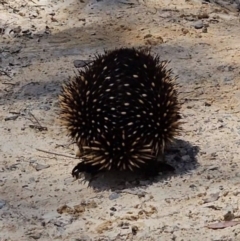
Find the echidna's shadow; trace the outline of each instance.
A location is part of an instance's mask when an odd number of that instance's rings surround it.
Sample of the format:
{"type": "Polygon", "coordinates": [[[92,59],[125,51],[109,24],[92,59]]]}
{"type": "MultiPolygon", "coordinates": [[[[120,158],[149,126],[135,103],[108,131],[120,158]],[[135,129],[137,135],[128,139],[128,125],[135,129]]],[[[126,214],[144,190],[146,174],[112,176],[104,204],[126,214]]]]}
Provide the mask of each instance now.
{"type": "Polygon", "coordinates": [[[176,169],[174,173],[161,173],[156,177],[151,178],[147,177],[141,172],[118,172],[114,171],[101,174],[93,178],[89,176],[85,175],[84,177],[84,181],[89,182],[88,186],[98,191],[111,190],[111,191],[122,190],[128,188],[141,187],[145,187],[154,183],[159,182],[165,180],[171,176],[182,175],[186,174],[192,170],[196,169],[199,165],[196,157],[199,151],[199,147],[191,145],[190,143],[180,139],[178,139],[169,147],[168,147],[165,153],[165,161],[176,169]]]}

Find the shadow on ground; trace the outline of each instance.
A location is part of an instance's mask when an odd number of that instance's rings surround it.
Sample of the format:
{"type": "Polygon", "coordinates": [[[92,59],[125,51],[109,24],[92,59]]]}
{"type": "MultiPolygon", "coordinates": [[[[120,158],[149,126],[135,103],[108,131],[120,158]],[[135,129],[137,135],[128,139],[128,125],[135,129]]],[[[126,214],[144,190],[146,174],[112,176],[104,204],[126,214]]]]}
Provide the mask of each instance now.
{"type": "Polygon", "coordinates": [[[190,143],[181,139],[177,139],[172,145],[168,147],[165,153],[165,160],[167,164],[169,164],[175,168],[175,172],[160,172],[158,176],[154,177],[148,177],[142,172],[120,172],[114,171],[110,172],[106,172],[93,177],[87,174],[83,175],[82,179],[79,181],[88,182],[88,186],[92,188],[97,191],[103,191],[108,190],[115,191],[138,187],[146,188],[146,187],[155,183],[159,183],[163,182],[167,180],[173,176],[179,176],[187,174],[192,171],[196,169],[199,165],[196,157],[200,149],[198,146],[194,146],[190,143]]]}

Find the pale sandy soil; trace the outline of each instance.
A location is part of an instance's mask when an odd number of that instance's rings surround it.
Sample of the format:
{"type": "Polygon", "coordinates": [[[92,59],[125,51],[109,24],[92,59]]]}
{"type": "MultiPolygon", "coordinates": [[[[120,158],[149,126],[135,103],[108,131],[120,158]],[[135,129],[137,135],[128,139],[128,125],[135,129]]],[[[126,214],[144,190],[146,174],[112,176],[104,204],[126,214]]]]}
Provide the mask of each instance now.
{"type": "Polygon", "coordinates": [[[230,218],[236,225],[240,214],[240,147],[240,104],[240,42],[239,17],[233,5],[225,7],[218,4],[202,4],[202,1],[164,0],[128,1],[100,0],[96,1],[58,0],[0,0],[0,170],[0,241],[53,240],[120,240],[231,241],[240,240],[240,225],[213,230],[205,226],[225,221],[224,216],[227,212],[231,212],[230,218]],[[176,167],[176,174],[170,176],[160,175],[154,180],[145,180],[137,176],[124,176],[112,174],[95,179],[92,183],[77,181],[73,182],[71,171],[78,160],[74,159],[75,149],[74,145],[67,145],[70,141],[58,122],[58,103],[57,98],[62,82],[75,73],[74,60],[90,60],[95,53],[121,46],[134,46],[139,47],[151,45],[153,53],[159,54],[163,60],[171,60],[170,66],[179,77],[180,99],[183,104],[182,111],[185,122],[183,132],[176,143],[167,154],[167,161],[176,167]],[[69,157],[42,152],[41,150],[63,154],[69,157]],[[48,129],[37,129],[40,125],[48,129]]]}

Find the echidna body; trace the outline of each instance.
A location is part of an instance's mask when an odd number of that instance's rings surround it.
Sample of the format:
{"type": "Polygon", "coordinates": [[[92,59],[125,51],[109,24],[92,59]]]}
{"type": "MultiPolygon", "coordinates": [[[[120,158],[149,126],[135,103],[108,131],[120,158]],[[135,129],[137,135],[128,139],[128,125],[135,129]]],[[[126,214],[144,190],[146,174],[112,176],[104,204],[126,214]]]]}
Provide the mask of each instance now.
{"type": "Polygon", "coordinates": [[[69,135],[76,141],[81,151],[82,162],[77,165],[73,170],[73,175],[77,177],[80,172],[97,172],[101,170],[109,170],[113,169],[124,170],[133,170],[146,168],[150,163],[157,162],[157,156],[162,155],[166,144],[171,141],[180,129],[180,106],[177,99],[177,92],[175,88],[174,78],[170,70],[166,69],[166,62],[160,62],[158,55],[154,57],[147,51],[125,48],[121,48],[97,56],[93,62],[84,68],[74,80],[69,82],[64,85],[60,96],[61,118],[68,131],[69,135]]]}

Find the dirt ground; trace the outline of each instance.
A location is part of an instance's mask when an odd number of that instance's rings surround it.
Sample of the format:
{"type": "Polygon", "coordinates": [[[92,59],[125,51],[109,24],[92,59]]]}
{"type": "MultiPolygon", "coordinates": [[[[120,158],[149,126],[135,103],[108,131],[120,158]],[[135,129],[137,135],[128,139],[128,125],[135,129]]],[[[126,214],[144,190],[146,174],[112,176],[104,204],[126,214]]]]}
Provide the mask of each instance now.
{"type": "Polygon", "coordinates": [[[0,167],[0,241],[55,240],[85,241],[96,240],[129,240],[156,241],[160,240],[185,241],[240,241],[240,169],[239,165],[240,147],[240,45],[239,16],[235,3],[193,0],[147,0],[143,1],[111,0],[0,0],[0,150],[1,154],[0,167]],[[95,53],[102,53],[104,49],[112,49],[121,46],[133,46],[137,47],[152,46],[152,52],[160,55],[162,60],[171,60],[170,66],[178,77],[179,92],[184,120],[183,131],[167,152],[166,159],[177,169],[174,175],[161,174],[153,180],[146,180],[136,175],[111,173],[91,181],[74,180],[71,175],[71,169],[80,161],[75,158],[75,148],[58,122],[58,96],[62,82],[75,73],[74,63],[92,59],[95,53]]]}

